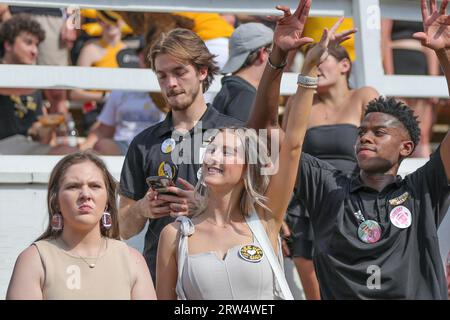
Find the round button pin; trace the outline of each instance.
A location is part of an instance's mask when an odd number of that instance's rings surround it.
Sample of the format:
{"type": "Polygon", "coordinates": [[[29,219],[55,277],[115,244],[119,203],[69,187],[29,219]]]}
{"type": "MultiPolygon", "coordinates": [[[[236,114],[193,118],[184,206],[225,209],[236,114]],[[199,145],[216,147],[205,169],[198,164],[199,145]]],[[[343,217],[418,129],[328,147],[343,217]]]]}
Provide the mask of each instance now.
{"type": "Polygon", "coordinates": [[[392,224],[398,228],[403,229],[410,227],[412,222],[412,215],[410,211],[407,207],[403,206],[397,206],[391,210],[389,217],[392,224]]]}
{"type": "Polygon", "coordinates": [[[263,252],[261,248],[255,245],[245,245],[240,248],[239,253],[240,257],[245,260],[251,262],[256,262],[254,263],[261,261],[263,256],[263,252]]]}
{"type": "Polygon", "coordinates": [[[165,140],[164,140],[162,144],[161,145],[161,151],[164,153],[171,153],[175,147],[176,143],[174,139],[173,138],[169,138],[165,140]]]}
{"type": "Polygon", "coordinates": [[[371,220],[366,220],[360,224],[358,230],[358,236],[360,240],[366,243],[374,243],[378,242],[381,237],[381,228],[377,221],[371,220]]]}
{"type": "Polygon", "coordinates": [[[158,168],[158,176],[166,176],[172,179],[174,179],[175,178],[177,173],[176,171],[176,167],[167,162],[161,162],[158,168]]]}

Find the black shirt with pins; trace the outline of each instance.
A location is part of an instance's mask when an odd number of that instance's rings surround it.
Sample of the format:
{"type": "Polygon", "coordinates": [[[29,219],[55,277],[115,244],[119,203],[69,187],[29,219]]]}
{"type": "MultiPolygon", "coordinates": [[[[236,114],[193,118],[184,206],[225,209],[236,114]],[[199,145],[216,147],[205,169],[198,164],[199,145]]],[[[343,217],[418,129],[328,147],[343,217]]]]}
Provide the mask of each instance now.
{"type": "Polygon", "coordinates": [[[300,163],[300,169],[294,195],[307,206],[314,233],[314,244],[317,251],[314,257],[314,262],[320,285],[322,299],[448,299],[447,288],[444,269],[440,255],[437,230],[448,209],[447,203],[450,193],[450,187],[438,149],[426,164],[404,178],[397,176],[395,181],[380,192],[364,185],[359,176],[348,177],[327,163],[307,154],[303,153],[300,163]],[[358,229],[360,221],[354,214],[360,210],[366,220],[375,220],[381,226],[382,232],[378,242],[369,244],[358,239],[358,229]],[[398,206],[405,206],[412,214],[412,224],[407,228],[401,229],[393,225],[389,217],[391,211],[398,206]]]}
{"type": "MultiPolygon", "coordinates": [[[[137,201],[144,197],[149,188],[145,181],[148,176],[175,175],[187,181],[195,186],[198,180],[201,164],[199,160],[201,151],[209,141],[213,129],[234,126],[242,127],[244,122],[220,113],[214,108],[208,105],[207,109],[195,127],[183,136],[182,134],[175,134],[170,111],[164,121],[148,128],[136,136],[131,143],[124,161],[121,175],[119,191],[121,195],[137,201]],[[172,137],[176,140],[176,146],[173,151],[167,153],[162,151],[162,144],[172,137]],[[191,150],[191,155],[187,154],[189,149],[191,150]]],[[[163,218],[149,219],[149,226],[145,236],[144,255],[153,278],[155,281],[157,247],[160,233],[166,225],[174,221],[174,218],[168,216],[163,218]]],[[[178,187],[183,188],[180,184],[176,183],[178,187]]]]}
{"type": "Polygon", "coordinates": [[[0,140],[18,134],[26,136],[28,129],[38,120],[38,116],[42,115],[42,93],[38,90],[32,94],[19,96],[13,95],[8,96],[4,95],[0,95],[0,140]]]}

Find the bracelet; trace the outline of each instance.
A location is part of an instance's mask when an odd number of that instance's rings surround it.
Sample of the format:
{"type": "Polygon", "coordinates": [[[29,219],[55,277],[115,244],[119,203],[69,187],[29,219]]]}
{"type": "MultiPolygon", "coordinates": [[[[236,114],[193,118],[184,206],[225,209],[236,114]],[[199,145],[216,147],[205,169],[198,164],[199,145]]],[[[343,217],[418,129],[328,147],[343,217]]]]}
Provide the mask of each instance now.
{"type": "Polygon", "coordinates": [[[271,62],[270,57],[269,55],[268,60],[268,64],[272,69],[277,70],[284,68],[287,64],[287,61],[285,61],[279,65],[275,65],[271,62]]]}
{"type": "Polygon", "coordinates": [[[317,85],[306,85],[299,83],[298,82],[298,86],[303,88],[310,89],[317,89],[317,85]]]}
{"type": "Polygon", "coordinates": [[[318,83],[318,77],[315,77],[305,76],[301,74],[299,74],[297,80],[297,84],[300,85],[310,87],[314,86],[317,87],[318,83]]]}

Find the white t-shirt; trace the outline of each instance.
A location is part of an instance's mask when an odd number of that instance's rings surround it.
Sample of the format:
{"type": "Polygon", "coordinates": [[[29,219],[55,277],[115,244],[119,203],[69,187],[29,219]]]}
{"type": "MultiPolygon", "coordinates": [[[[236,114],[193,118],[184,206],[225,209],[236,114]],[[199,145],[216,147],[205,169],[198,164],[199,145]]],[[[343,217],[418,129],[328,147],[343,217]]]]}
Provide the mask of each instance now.
{"type": "Polygon", "coordinates": [[[135,136],[145,129],[161,121],[165,118],[165,114],[158,109],[147,92],[121,91],[112,91],[105,104],[102,111],[98,117],[98,121],[106,125],[115,127],[115,131],[114,140],[119,141],[127,141],[129,145],[135,136]]]}

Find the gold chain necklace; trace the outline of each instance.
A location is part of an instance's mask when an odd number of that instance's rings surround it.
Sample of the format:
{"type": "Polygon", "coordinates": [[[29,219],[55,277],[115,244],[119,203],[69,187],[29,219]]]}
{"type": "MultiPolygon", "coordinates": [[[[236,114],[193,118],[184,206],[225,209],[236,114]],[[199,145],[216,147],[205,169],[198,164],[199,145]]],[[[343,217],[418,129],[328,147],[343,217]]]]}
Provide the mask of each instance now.
{"type": "MultiPolygon", "coordinates": [[[[104,241],[102,241],[99,247],[99,249],[94,263],[90,263],[83,257],[77,253],[77,254],[89,267],[90,268],[95,268],[95,267],[100,255],[102,247],[103,247],[103,242],[104,241]]],[[[105,240],[105,244],[106,242],[108,240],[105,240]]],[[[103,237],[102,239],[103,240],[103,237]]]]}
{"type": "MultiPolygon", "coordinates": [[[[87,258],[83,257],[72,249],[73,252],[88,265],[91,269],[95,268],[100,255],[101,251],[103,247],[103,241],[102,241],[99,247],[99,249],[96,257],[94,263],[90,263],[85,259],[87,258]]],[[[107,248],[107,238],[105,238],[104,243],[105,241],[105,245],[107,248]]],[[[60,238],[63,243],[67,246],[62,239],[63,238],[60,238]]],[[[103,240],[103,236],[101,239],[103,240]]]]}

